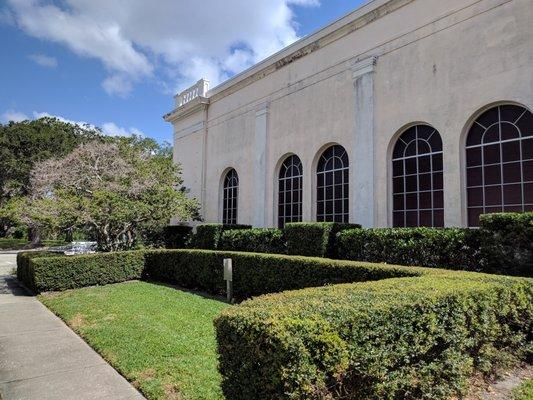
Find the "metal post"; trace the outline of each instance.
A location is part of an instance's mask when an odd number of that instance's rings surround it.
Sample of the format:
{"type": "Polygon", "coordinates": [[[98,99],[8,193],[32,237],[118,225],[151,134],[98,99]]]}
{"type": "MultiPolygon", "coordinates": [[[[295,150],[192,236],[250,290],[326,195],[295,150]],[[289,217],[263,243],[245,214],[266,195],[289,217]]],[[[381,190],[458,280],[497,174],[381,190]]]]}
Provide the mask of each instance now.
{"type": "Polygon", "coordinates": [[[223,260],[224,272],[224,280],[226,280],[227,286],[227,298],[228,302],[232,302],[233,298],[233,284],[232,279],[233,281],[232,259],[227,258],[223,260]]]}

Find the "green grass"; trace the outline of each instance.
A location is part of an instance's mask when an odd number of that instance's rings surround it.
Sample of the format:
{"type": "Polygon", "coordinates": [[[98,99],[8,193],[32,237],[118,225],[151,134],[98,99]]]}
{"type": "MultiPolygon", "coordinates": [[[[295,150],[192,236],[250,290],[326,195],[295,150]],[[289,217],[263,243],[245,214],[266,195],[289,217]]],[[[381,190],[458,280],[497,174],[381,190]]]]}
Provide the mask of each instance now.
{"type": "Polygon", "coordinates": [[[223,399],[220,387],[221,378],[217,369],[216,343],[213,320],[228,304],[153,283],[135,281],[98,287],[82,288],[59,293],[40,294],[39,299],[71,327],[149,399],[223,399]]]}
{"type": "Polygon", "coordinates": [[[528,379],[521,384],[517,389],[513,390],[513,393],[512,400],[529,400],[533,399],[533,378],[529,379],[528,379]]]}

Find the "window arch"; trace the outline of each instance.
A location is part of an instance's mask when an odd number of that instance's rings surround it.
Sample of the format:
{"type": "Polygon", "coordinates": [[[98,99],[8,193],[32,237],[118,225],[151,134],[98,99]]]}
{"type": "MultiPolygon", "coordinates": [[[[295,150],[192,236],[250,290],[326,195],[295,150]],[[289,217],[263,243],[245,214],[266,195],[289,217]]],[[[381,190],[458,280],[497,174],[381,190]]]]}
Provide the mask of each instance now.
{"type": "Polygon", "coordinates": [[[501,105],[489,109],[479,116],[469,129],[466,140],[466,175],[468,226],[479,226],[479,214],[495,212],[517,212],[533,210],[533,114],[524,107],[515,105],[501,105]]]}
{"type": "Polygon", "coordinates": [[[443,192],[443,164],[442,141],[440,134],[437,130],[428,125],[416,125],[403,132],[396,142],[394,147],[392,159],[393,183],[393,227],[415,227],[419,226],[438,227],[444,227],[443,192]]]}
{"type": "Polygon", "coordinates": [[[349,218],[349,163],[348,156],[345,149],[339,145],[334,145],[329,147],[323,152],[318,161],[317,170],[317,221],[322,222],[348,222],[349,218]]]}
{"type": "Polygon", "coordinates": [[[281,166],[278,179],[278,225],[281,229],[288,222],[302,222],[302,198],[303,194],[302,185],[303,173],[302,164],[300,158],[294,154],[285,159],[281,166]]]}
{"type": "Polygon", "coordinates": [[[230,169],[226,174],[224,178],[223,187],[223,209],[222,224],[237,224],[238,212],[238,192],[239,180],[238,175],[235,169],[230,169]]]}

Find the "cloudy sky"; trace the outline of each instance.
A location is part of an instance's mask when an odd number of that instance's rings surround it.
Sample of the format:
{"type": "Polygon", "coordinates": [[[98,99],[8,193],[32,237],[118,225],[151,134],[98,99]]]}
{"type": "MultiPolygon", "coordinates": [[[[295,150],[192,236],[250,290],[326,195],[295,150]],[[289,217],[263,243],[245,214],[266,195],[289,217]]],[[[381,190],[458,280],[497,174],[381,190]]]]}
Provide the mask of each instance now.
{"type": "Polygon", "coordinates": [[[109,135],[138,133],[164,140],[171,140],[171,127],[160,118],[173,107],[173,95],[203,77],[209,78],[212,87],[297,40],[361,5],[363,0],[84,0],[0,0],[0,40],[3,56],[0,78],[0,122],[52,115],[71,121],[90,123],[99,126],[109,135]]]}

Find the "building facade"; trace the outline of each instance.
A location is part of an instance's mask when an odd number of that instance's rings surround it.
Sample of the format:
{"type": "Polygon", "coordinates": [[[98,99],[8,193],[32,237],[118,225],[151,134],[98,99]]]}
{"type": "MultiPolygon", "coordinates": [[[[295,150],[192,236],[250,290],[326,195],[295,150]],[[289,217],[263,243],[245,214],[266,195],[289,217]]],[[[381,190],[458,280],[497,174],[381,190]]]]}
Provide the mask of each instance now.
{"type": "Polygon", "coordinates": [[[259,227],[277,227],[291,221],[350,221],[369,227],[406,226],[476,226],[481,213],[501,211],[533,211],[533,0],[373,0],[341,19],[290,46],[211,90],[204,79],[175,97],[177,107],[164,117],[174,128],[174,161],[182,165],[184,184],[200,202],[204,221],[249,224],[259,227]]]}

